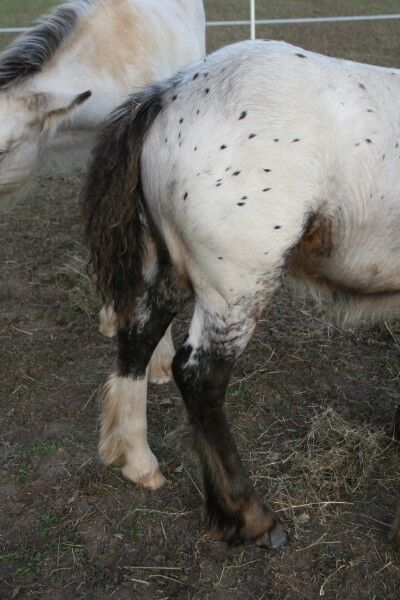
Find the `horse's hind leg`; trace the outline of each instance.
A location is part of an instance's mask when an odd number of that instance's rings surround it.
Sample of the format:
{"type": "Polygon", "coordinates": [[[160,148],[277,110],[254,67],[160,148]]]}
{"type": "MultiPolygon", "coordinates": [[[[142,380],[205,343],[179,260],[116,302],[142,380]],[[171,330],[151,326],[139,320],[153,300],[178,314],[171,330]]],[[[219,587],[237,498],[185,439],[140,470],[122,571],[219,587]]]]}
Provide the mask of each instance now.
{"type": "Polygon", "coordinates": [[[173,373],[186,405],[194,435],[196,449],[200,459],[203,474],[205,503],[205,514],[208,526],[214,538],[224,540],[229,543],[250,542],[269,548],[278,548],[286,543],[286,537],[275,514],[257,498],[254,487],[242,464],[224,412],[225,394],[236,358],[250,339],[255,323],[255,317],[228,309],[229,313],[218,314],[203,310],[196,304],[188,340],[175,356],[173,363],[173,373]]]}
{"type": "MultiPolygon", "coordinates": [[[[171,367],[173,358],[175,353],[172,337],[171,325],[169,326],[165,334],[160,341],[154,351],[150,361],[149,370],[149,382],[156,384],[164,384],[169,382],[172,377],[172,372],[171,367]]],[[[108,337],[114,337],[117,333],[117,317],[112,307],[103,307],[100,312],[99,317],[99,332],[108,337]]]]}
{"type": "Polygon", "coordinates": [[[134,316],[129,322],[118,326],[117,332],[118,348],[118,368],[116,373],[112,374],[103,388],[102,397],[103,408],[99,449],[100,457],[105,464],[122,463],[124,476],[136,483],[152,489],[160,487],[164,480],[158,467],[157,460],[150,449],[147,440],[147,420],[146,416],[148,365],[155,349],[176,314],[180,309],[186,297],[184,292],[178,286],[172,269],[166,267],[158,273],[137,302],[134,312],[134,316]]]}
{"type": "Polygon", "coordinates": [[[164,384],[169,382],[172,378],[172,372],[171,367],[173,358],[175,353],[172,337],[171,325],[158,344],[152,356],[149,367],[149,381],[154,384],[164,384]]]}
{"type": "Polygon", "coordinates": [[[99,454],[102,461],[108,465],[116,463],[121,465],[124,476],[135,483],[151,489],[156,489],[163,484],[164,479],[158,467],[157,459],[152,453],[147,441],[147,419],[146,414],[147,392],[147,368],[140,377],[125,376],[119,371],[111,375],[103,388],[101,396],[102,409],[101,428],[99,447],[99,454]]]}

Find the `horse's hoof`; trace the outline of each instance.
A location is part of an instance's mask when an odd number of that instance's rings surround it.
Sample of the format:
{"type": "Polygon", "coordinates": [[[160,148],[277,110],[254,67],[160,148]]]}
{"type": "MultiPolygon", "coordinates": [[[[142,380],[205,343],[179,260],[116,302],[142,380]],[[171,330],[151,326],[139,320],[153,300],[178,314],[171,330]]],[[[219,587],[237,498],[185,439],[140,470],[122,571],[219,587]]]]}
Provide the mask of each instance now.
{"type": "Polygon", "coordinates": [[[252,544],[267,549],[276,550],[286,545],[288,541],[287,536],[282,526],[273,512],[253,498],[248,504],[247,510],[240,513],[233,514],[224,511],[220,504],[218,512],[209,511],[209,506],[205,506],[204,515],[209,530],[208,537],[215,541],[226,541],[229,545],[252,544]]]}
{"type": "Polygon", "coordinates": [[[150,383],[152,384],[159,385],[163,385],[169,383],[172,379],[172,373],[170,369],[168,370],[150,371],[149,378],[150,383]]]}
{"type": "Polygon", "coordinates": [[[155,491],[161,488],[166,482],[166,478],[161,473],[160,469],[156,469],[153,473],[140,479],[136,483],[141,486],[151,491],[155,491]]]}
{"type": "Polygon", "coordinates": [[[267,549],[276,550],[281,548],[287,545],[288,541],[287,535],[284,530],[281,524],[277,523],[273,530],[265,533],[255,544],[267,549]]]}

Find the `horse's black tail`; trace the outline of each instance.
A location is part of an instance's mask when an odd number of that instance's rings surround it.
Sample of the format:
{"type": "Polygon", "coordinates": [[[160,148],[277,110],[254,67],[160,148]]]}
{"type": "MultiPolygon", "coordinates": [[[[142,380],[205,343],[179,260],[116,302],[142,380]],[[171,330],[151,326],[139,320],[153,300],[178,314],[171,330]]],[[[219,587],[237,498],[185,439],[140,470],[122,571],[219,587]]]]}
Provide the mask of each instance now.
{"type": "Polygon", "coordinates": [[[133,308],[134,302],[143,289],[143,259],[146,242],[146,228],[141,196],[140,175],[140,162],[142,150],[146,136],[162,107],[162,86],[153,86],[132,97],[112,113],[100,135],[89,169],[83,197],[83,211],[85,226],[85,239],[89,249],[90,257],[89,268],[96,281],[97,287],[104,303],[113,307],[120,318],[128,318],[133,308]]]}

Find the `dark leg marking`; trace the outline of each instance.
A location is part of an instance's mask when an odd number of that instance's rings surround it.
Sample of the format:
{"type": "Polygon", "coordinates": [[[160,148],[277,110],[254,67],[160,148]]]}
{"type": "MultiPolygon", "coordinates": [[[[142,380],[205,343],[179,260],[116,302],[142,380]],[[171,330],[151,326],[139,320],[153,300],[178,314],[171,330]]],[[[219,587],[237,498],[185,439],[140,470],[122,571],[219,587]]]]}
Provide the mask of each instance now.
{"type": "Polygon", "coordinates": [[[263,505],[257,497],[253,486],[242,464],[227,422],[223,406],[227,387],[235,360],[222,357],[215,352],[206,352],[199,348],[194,350],[189,344],[181,348],[174,359],[172,367],[173,373],[187,409],[194,435],[195,447],[200,459],[203,477],[205,497],[204,513],[207,524],[213,537],[233,544],[244,542],[251,542],[267,548],[278,548],[286,544],[286,536],[277,518],[271,510],[263,505]]]}
{"type": "Polygon", "coordinates": [[[173,319],[178,313],[190,295],[187,291],[180,287],[172,268],[168,267],[160,271],[155,280],[148,288],[145,293],[138,301],[135,320],[118,329],[118,374],[122,376],[131,376],[137,379],[144,377],[149,362],[154,351],[173,319]]]}

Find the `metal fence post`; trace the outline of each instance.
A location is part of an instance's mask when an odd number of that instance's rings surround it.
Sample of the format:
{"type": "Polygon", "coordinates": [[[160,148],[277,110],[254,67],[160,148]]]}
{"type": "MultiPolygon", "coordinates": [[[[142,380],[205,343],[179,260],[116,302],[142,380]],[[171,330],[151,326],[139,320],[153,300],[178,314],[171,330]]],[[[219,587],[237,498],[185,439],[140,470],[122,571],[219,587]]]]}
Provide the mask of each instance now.
{"type": "Polygon", "coordinates": [[[251,40],[255,40],[256,38],[256,0],[250,0],[250,12],[251,32],[251,40]]]}

